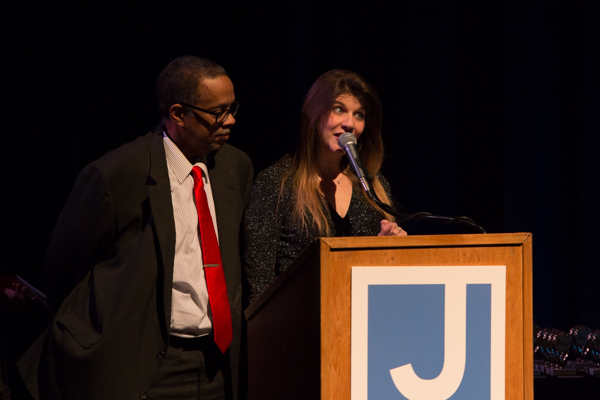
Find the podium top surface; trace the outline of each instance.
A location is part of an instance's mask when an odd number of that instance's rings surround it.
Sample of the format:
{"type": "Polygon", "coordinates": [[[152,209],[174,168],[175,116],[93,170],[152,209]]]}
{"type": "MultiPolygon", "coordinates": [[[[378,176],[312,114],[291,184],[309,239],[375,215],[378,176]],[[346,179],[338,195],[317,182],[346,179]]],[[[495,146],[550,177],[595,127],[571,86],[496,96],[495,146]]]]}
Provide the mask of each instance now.
{"type": "Polygon", "coordinates": [[[479,246],[502,245],[522,245],[527,239],[531,237],[531,233],[522,233],[477,234],[447,235],[418,235],[402,237],[325,237],[317,239],[328,246],[333,250],[337,249],[362,248],[376,247],[380,248],[385,247],[430,247],[453,246],[479,246]]]}

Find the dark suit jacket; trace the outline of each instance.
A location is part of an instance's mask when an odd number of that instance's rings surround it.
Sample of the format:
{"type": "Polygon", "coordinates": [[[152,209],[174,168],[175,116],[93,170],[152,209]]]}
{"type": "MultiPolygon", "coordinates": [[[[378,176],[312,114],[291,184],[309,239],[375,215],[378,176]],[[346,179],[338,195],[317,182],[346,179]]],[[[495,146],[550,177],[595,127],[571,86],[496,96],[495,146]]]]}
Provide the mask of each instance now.
{"type": "MultiPolygon", "coordinates": [[[[45,266],[47,295],[56,314],[50,327],[20,361],[19,367],[32,393],[36,393],[38,382],[41,398],[66,399],[139,399],[142,392],[147,392],[159,370],[169,336],[172,282],[175,244],[175,230],[169,179],[162,137],[162,125],[156,130],[107,154],[84,168],[77,181],[56,225],[49,247],[45,266]]],[[[208,165],[216,211],[221,251],[233,321],[233,342],[226,354],[227,368],[223,369],[226,382],[231,382],[232,392],[228,397],[237,398],[237,389],[242,315],[241,296],[241,266],[239,242],[243,211],[249,199],[253,178],[252,163],[246,154],[225,143],[220,150],[209,156],[208,165]]]]}

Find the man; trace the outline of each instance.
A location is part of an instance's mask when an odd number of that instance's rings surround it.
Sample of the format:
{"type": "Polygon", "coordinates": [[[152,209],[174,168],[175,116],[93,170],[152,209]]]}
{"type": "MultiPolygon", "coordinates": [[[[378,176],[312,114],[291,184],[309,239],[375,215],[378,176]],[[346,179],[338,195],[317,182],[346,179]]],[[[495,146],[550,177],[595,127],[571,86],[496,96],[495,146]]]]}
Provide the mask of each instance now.
{"type": "Polygon", "coordinates": [[[243,211],[248,202],[253,180],[253,166],[247,155],[226,143],[237,112],[233,84],[222,67],[209,60],[188,56],[173,60],[157,78],[157,93],[163,121],[154,131],[109,153],[83,169],[59,218],[50,243],[45,266],[47,295],[57,315],[46,333],[39,339],[20,362],[20,368],[31,391],[43,399],[236,399],[241,331],[241,268],[239,234],[243,211]],[[209,245],[204,242],[206,225],[214,229],[219,242],[209,245]],[[208,205],[203,215],[199,203],[208,205]],[[219,259],[207,262],[208,254],[219,259]],[[198,220],[210,222],[198,227],[198,220]],[[221,286],[215,289],[214,278],[221,286]]]}

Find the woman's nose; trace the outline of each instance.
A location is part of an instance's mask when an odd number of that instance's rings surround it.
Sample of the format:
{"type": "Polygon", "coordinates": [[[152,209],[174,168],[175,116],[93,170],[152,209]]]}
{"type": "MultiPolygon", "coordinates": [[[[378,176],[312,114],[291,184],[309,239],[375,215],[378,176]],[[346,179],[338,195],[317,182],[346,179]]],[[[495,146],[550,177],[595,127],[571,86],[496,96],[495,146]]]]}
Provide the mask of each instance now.
{"type": "Polygon", "coordinates": [[[354,121],[352,115],[346,114],[345,116],[344,114],[344,119],[342,121],[342,130],[343,128],[345,132],[349,132],[352,133],[354,129],[354,121]]]}

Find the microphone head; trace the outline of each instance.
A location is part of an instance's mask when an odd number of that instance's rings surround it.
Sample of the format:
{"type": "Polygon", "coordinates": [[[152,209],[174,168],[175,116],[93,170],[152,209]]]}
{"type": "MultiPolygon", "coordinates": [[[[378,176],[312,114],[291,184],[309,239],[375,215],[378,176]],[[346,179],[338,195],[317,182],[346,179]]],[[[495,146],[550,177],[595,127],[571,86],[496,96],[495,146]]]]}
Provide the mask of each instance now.
{"type": "Polygon", "coordinates": [[[340,136],[338,140],[338,145],[343,148],[345,148],[348,144],[352,144],[356,145],[357,143],[356,137],[351,133],[350,132],[346,132],[341,135],[340,136]]]}

